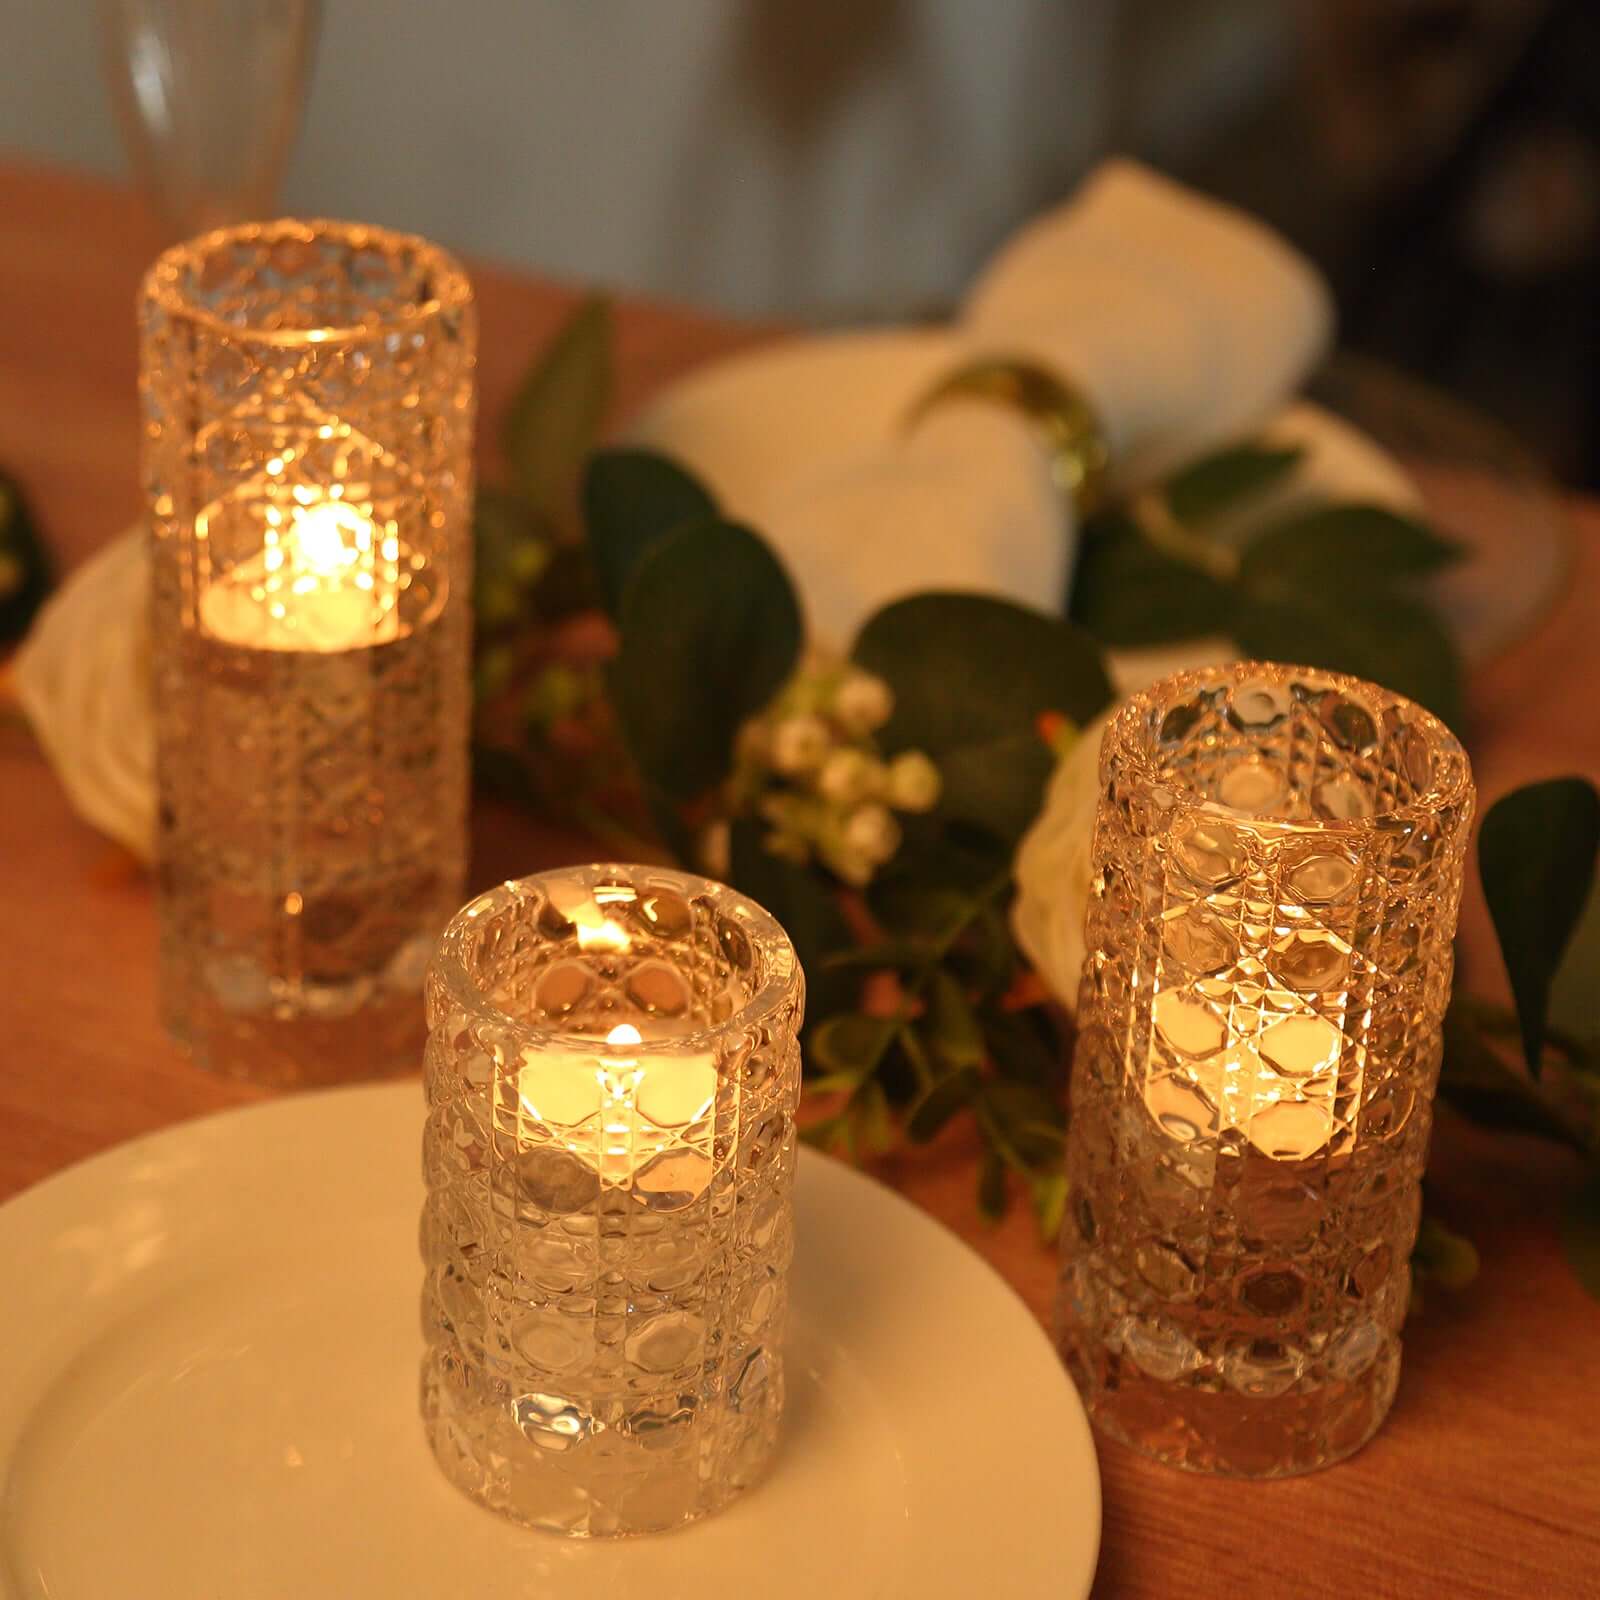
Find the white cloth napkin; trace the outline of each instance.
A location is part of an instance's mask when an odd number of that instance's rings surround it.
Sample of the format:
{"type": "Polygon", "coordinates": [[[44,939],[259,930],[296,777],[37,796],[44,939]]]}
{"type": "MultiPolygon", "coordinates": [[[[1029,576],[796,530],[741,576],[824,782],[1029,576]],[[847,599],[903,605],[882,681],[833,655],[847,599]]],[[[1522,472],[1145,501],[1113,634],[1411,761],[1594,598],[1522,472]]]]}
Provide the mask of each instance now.
{"type": "Polygon", "coordinates": [[[907,413],[936,380],[973,358],[992,355],[1033,359],[1078,385],[1096,405],[1113,451],[1115,477],[1129,483],[1265,421],[1298,384],[1329,342],[1331,315],[1327,292],[1311,266],[1261,224],[1120,159],[1101,167],[1069,202],[1025,227],[981,273],[957,321],[948,327],[873,331],[795,340],[705,369],[667,390],[635,425],[636,440],[679,457],[709,482],[726,509],[772,539],[792,569],[815,636],[844,645],[869,613],[898,596],[931,588],[973,589],[1058,611],[1074,553],[1075,521],[1051,482],[1048,461],[1029,422],[1002,407],[975,400],[940,405],[913,431],[907,413]]]}
{"type": "Polygon", "coordinates": [[[77,569],[43,607],[13,660],[12,679],[17,699],[73,806],[92,825],[147,862],[153,857],[157,803],[147,615],[148,571],[146,541],[142,525],[118,537],[77,569]]]}

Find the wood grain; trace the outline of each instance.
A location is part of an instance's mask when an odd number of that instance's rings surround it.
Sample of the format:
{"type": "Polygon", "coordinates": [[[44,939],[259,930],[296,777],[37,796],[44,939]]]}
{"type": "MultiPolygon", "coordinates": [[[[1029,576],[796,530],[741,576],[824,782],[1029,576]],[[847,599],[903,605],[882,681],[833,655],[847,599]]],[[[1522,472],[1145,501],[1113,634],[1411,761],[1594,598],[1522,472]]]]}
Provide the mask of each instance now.
{"type": "MultiPolygon", "coordinates": [[[[1404,1374],[1392,1419],[1355,1460],[1314,1477],[1263,1486],[1188,1477],[1102,1445],[1106,1511],[1098,1593],[1109,1596],[1600,1596],[1600,1306],[1585,1297],[1561,1260],[1554,1228],[1560,1200],[1577,1179],[1576,1163],[1531,1141],[1492,1140],[1442,1116],[1429,1203],[1479,1243],[1485,1266],[1478,1284],[1456,1297],[1437,1292],[1407,1332],[1404,1374]]],[[[162,1035],[156,1014],[154,917],[150,884],[73,816],[26,731],[12,722],[0,734],[0,1198],[127,1137],[259,1097],[258,1091],[196,1071],[162,1035]]],[[[137,510],[134,295],[140,272],[159,244],[138,203],[121,190],[56,173],[0,166],[0,460],[20,477],[65,568],[129,523],[137,510]]],[[[1591,698],[1600,674],[1600,508],[1577,505],[1578,555],[1563,602],[1536,635],[1482,672],[1472,691],[1472,741],[1485,800],[1528,778],[1572,771],[1600,777],[1600,721],[1591,698]]],[[[985,1255],[1042,1319],[1049,1315],[1054,1265],[1020,1209],[998,1229],[976,1221],[974,1148],[959,1130],[934,1145],[881,1163],[880,1173],[985,1255]]],[[[576,299],[572,290],[481,267],[483,436],[493,431],[528,357],[576,299]]],[[[621,410],[691,365],[765,336],[676,309],[629,303],[620,311],[621,410]]],[[[583,842],[485,806],[475,815],[476,884],[584,855],[583,842]]],[[[1480,902],[1465,913],[1466,971],[1486,991],[1501,983],[1480,902]]]]}

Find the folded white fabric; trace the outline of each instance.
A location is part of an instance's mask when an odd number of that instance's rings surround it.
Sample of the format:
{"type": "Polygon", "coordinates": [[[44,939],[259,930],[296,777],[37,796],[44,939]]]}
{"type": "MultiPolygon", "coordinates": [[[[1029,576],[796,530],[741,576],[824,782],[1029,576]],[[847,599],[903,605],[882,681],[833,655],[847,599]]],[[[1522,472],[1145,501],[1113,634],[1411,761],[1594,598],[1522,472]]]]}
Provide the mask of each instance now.
{"type": "Polygon", "coordinates": [[[1328,347],[1333,314],[1328,291],[1313,266],[1258,220],[1200,195],[1134,162],[1114,160],[1098,169],[1067,204],[1022,228],[981,274],[966,302],[961,323],[968,335],[987,347],[1015,347],[1054,367],[1084,389],[1098,410],[1121,475],[1141,478],[1259,424],[1297,388],[1328,347]]]}
{"type": "Polygon", "coordinates": [[[12,676],[17,699],[76,811],[96,827],[146,862],[153,857],[157,802],[146,603],[149,582],[145,532],[140,526],[115,539],[77,569],[44,606],[14,658],[12,676]]]}
{"type": "Polygon", "coordinates": [[[977,356],[1002,356],[1037,361],[1079,387],[1095,405],[1113,450],[1114,477],[1130,482],[1260,423],[1292,392],[1327,345],[1331,321],[1327,292],[1312,268],[1268,229],[1129,161],[1102,166],[1070,202],[1025,227],[981,274],[957,323],[937,329],[879,331],[794,340],[705,369],[666,391],[636,424],[636,439],[681,458],[709,482],[731,515],[750,521],[777,545],[795,575],[815,635],[845,645],[864,618],[889,599],[927,588],[975,588],[1048,610],[1060,609],[1074,551],[1075,518],[1053,488],[1046,454],[1027,419],[992,404],[956,400],[935,408],[912,430],[908,414],[936,381],[977,356]]]}

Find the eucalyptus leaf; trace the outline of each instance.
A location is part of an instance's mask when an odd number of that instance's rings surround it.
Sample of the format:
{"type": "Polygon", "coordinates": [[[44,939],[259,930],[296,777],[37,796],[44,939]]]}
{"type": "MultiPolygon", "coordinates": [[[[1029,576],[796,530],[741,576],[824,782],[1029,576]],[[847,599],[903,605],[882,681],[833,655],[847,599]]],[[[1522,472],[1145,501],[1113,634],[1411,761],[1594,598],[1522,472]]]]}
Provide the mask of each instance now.
{"type": "Polygon", "coordinates": [[[1234,602],[1231,586],[1149,544],[1131,517],[1119,512],[1102,515],[1082,537],[1068,604],[1070,619],[1110,647],[1134,649],[1230,631],[1234,602]]]}
{"type": "Polygon", "coordinates": [[[1381,684],[1424,705],[1451,727],[1459,729],[1463,719],[1459,657],[1447,632],[1422,602],[1393,592],[1375,590],[1353,605],[1346,596],[1311,588],[1293,600],[1244,599],[1235,615],[1232,633],[1245,655],[1255,658],[1340,671],[1381,684]]]}
{"type": "Polygon", "coordinates": [[[916,595],[883,608],[866,622],[851,653],[855,662],[886,680],[895,694],[895,711],[879,738],[889,755],[914,747],[938,760],[944,752],[1033,729],[1041,712],[1056,711],[1082,724],[1108,704],[1113,694],[1093,639],[1070,624],[988,595],[937,592],[916,595]]]}
{"type": "Polygon", "coordinates": [[[940,815],[987,829],[999,839],[1014,844],[1038,817],[1055,763],[1054,755],[1037,732],[1030,730],[1007,734],[981,742],[947,749],[936,758],[942,782],[938,808],[940,815]]]}
{"type": "Polygon", "coordinates": [[[858,1013],[846,1013],[826,1019],[812,1034],[810,1044],[812,1059],[825,1073],[862,1084],[875,1072],[899,1025],[898,1019],[871,1017],[858,1013]]]}
{"type": "Polygon", "coordinates": [[[1472,1241],[1456,1233],[1433,1216],[1423,1216],[1412,1254],[1413,1271],[1448,1290],[1459,1291],[1472,1283],[1478,1274],[1480,1263],[1478,1251],[1472,1241]]]}
{"type": "Polygon", "coordinates": [[[971,1103],[983,1080],[975,1067],[963,1067],[936,1080],[912,1105],[907,1115],[906,1132],[912,1140],[921,1143],[931,1141],[955,1114],[971,1103]]]}
{"type": "Polygon", "coordinates": [[[1585,908],[1567,944],[1551,985],[1548,1016],[1551,1027],[1565,1036],[1582,1041],[1600,1054],[1600,885],[1591,884],[1585,908]]]}
{"type": "Polygon", "coordinates": [[[506,415],[504,450],[523,492],[536,509],[559,521],[576,486],[583,461],[597,438],[613,389],[612,312],[608,299],[593,295],[583,301],[551,341],[527,375],[506,415]]]}
{"type": "Polygon", "coordinates": [[[1600,1300],[1600,1173],[1591,1172],[1585,1183],[1570,1198],[1564,1208],[1561,1224],[1562,1245],[1568,1261],[1586,1292],[1593,1298],[1600,1300]]]}
{"type": "Polygon", "coordinates": [[[875,941],[869,944],[831,951],[823,958],[823,967],[828,970],[906,971],[921,968],[929,962],[933,951],[928,944],[915,939],[875,941]]]}
{"type": "Polygon", "coordinates": [[[951,1068],[976,1067],[985,1059],[984,1039],[973,1009],[959,983],[947,972],[941,969],[933,971],[926,990],[926,1012],[923,1022],[923,1031],[940,1058],[951,1068]]]}
{"type": "Polygon", "coordinates": [[[980,1099],[984,1109],[1019,1160],[1028,1169],[1051,1167],[1061,1159],[1064,1137],[1064,1115],[1060,1107],[1047,1093],[1030,1083],[1008,1078],[992,1078],[985,1081],[980,1099]]]}
{"type": "Polygon", "coordinates": [[[1278,448],[1246,443],[1207,456],[1177,472],[1165,485],[1165,495],[1169,509],[1180,521],[1192,525],[1212,518],[1265,491],[1290,473],[1301,461],[1305,452],[1299,445],[1278,448]]]}
{"type": "Polygon", "coordinates": [[[852,946],[851,932],[835,895],[814,871],[770,854],[763,846],[761,824],[749,818],[737,820],[731,825],[729,875],[734,885],[777,918],[792,942],[805,976],[808,1048],[823,1021],[853,1005],[860,986],[857,973],[828,966],[829,954],[852,946]]]}
{"type": "Polygon", "coordinates": [[[1421,522],[1381,506],[1360,503],[1329,505],[1291,517],[1265,530],[1246,547],[1240,561],[1239,580],[1260,598],[1294,601],[1306,595],[1335,590],[1348,597],[1427,576],[1460,559],[1461,546],[1437,535],[1421,522]]]}
{"type": "Polygon", "coordinates": [[[850,1112],[859,1134],[861,1144],[873,1154],[883,1154],[894,1148],[897,1141],[897,1133],[883,1085],[872,1080],[863,1086],[852,1102],[850,1112]]]}
{"type": "Polygon", "coordinates": [[[831,1151],[839,1141],[841,1122],[838,1117],[827,1117],[801,1127],[798,1131],[799,1140],[808,1146],[823,1151],[831,1151]]]}
{"type": "Polygon", "coordinates": [[[1479,1030],[1468,1011],[1458,1002],[1447,1011],[1444,1024],[1444,1049],[1438,1094],[1454,1109],[1476,1123],[1497,1131],[1525,1133],[1583,1149],[1583,1141],[1549,1102],[1534,1081],[1502,1060],[1479,1030]]]}
{"type": "Polygon", "coordinates": [[[875,886],[901,882],[953,891],[970,898],[989,892],[997,882],[1009,879],[1013,850],[982,829],[973,829],[951,819],[930,815],[905,815],[901,819],[905,836],[900,850],[874,882],[875,886]]]}
{"type": "Polygon", "coordinates": [[[853,1093],[860,1085],[860,1081],[853,1072],[841,1072],[820,1074],[807,1079],[805,1087],[809,1093],[817,1095],[829,1095],[844,1092],[853,1093]]]}
{"type": "Polygon", "coordinates": [[[1052,1244],[1059,1235],[1069,1193],[1068,1181],[1064,1173],[1057,1172],[1035,1177],[1030,1183],[1030,1196],[1038,1223],[1042,1241],[1052,1244]]]}
{"type": "Polygon", "coordinates": [[[1028,1083],[1052,1099],[1066,1077],[1066,1065],[1060,1041],[1039,1007],[1023,1011],[987,1010],[981,1015],[984,1033],[990,1053],[1003,1075],[1028,1083]]]}
{"type": "Polygon", "coordinates": [[[1002,1220],[1009,1206],[1010,1197],[1005,1162],[993,1149],[985,1151],[980,1163],[977,1190],[977,1204],[981,1215],[992,1224],[1002,1220]]]}
{"type": "Polygon", "coordinates": [[[716,518],[719,509],[709,491],[679,465],[662,454],[640,449],[607,449],[593,453],[584,472],[582,496],[587,539],[598,577],[603,603],[613,616],[619,616],[627,579],[636,561],[654,542],[677,527],[716,518]]]}
{"type": "Polygon", "coordinates": [[[935,947],[944,945],[960,931],[975,914],[978,901],[965,891],[894,877],[876,880],[868,889],[868,903],[876,919],[892,933],[922,940],[935,947]]]}
{"type": "Polygon", "coordinates": [[[22,638],[54,584],[54,567],[27,502],[15,480],[0,473],[0,645],[22,638]]]}
{"type": "Polygon", "coordinates": [[[950,953],[947,963],[983,999],[997,998],[1009,989],[1023,963],[1005,915],[996,905],[986,905],[974,918],[966,936],[950,953]]]}
{"type": "Polygon", "coordinates": [[[1483,819],[1478,844],[1480,875],[1516,1003],[1525,1057],[1535,1077],[1541,1070],[1551,984],[1591,891],[1600,844],[1600,795],[1585,778],[1566,777],[1525,786],[1499,799],[1483,819]]]}
{"type": "Polygon", "coordinates": [[[612,669],[613,700],[626,745],[647,780],[671,798],[689,799],[724,779],[731,768],[735,736],[745,719],[766,704],[792,670],[801,644],[800,611],[789,579],[766,545],[746,528],[713,520],[680,527],[657,540],[635,563],[622,603],[620,648],[612,669]]]}

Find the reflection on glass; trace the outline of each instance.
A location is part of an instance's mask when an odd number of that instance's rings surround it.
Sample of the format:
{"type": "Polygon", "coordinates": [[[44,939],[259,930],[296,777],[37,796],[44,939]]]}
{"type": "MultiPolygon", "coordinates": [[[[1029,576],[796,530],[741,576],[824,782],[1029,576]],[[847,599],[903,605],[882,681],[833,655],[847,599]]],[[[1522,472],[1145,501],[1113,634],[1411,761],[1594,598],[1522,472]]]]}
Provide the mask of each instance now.
{"type": "Polygon", "coordinates": [[[304,102],[320,9],[319,0],[100,0],[106,67],[129,151],[165,225],[176,238],[272,214],[304,102]]]}

